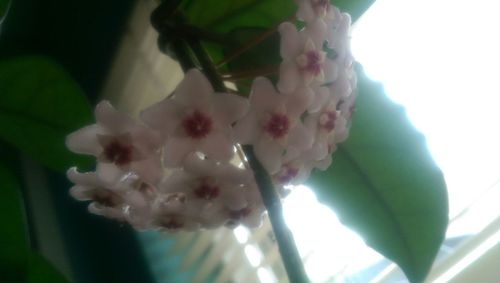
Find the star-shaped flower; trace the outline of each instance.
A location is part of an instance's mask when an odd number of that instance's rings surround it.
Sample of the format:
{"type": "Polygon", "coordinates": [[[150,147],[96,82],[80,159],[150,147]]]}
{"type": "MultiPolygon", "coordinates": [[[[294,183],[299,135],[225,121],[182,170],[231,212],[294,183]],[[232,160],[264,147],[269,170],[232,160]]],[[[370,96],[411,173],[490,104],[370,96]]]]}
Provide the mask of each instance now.
{"type": "Polygon", "coordinates": [[[70,194],[76,199],[83,201],[92,201],[89,207],[90,212],[100,215],[115,219],[126,220],[126,215],[129,208],[134,206],[136,210],[149,210],[149,202],[152,198],[149,193],[143,190],[143,183],[137,175],[129,173],[123,175],[112,181],[100,179],[96,172],[82,173],[78,172],[75,167],[68,169],[67,175],[70,180],[76,184],[70,190],[70,194]]]}
{"type": "Polygon", "coordinates": [[[279,170],[281,163],[281,159],[284,149],[289,146],[294,146],[301,149],[306,149],[310,147],[312,143],[312,138],[309,132],[302,124],[300,117],[304,112],[307,106],[310,102],[310,97],[303,94],[308,90],[302,89],[298,89],[293,93],[285,95],[277,92],[271,82],[267,78],[259,77],[254,80],[250,97],[251,109],[248,114],[237,123],[235,127],[235,135],[240,143],[245,144],[252,144],[257,157],[267,171],[272,174],[279,170]]]}
{"type": "Polygon", "coordinates": [[[231,133],[231,124],[244,115],[248,107],[247,99],[226,93],[214,93],[212,86],[202,73],[194,68],[186,73],[185,77],[175,91],[173,97],[169,97],[143,111],[141,115],[144,122],[162,133],[166,140],[166,145],[164,149],[164,164],[168,167],[178,167],[190,152],[201,152],[209,158],[221,161],[228,161],[234,154],[234,148],[231,133]]]}
{"type": "Polygon", "coordinates": [[[334,11],[335,7],[330,4],[330,0],[295,0],[299,8],[296,15],[300,19],[308,23],[313,22],[319,19],[329,19],[334,17],[334,11]]]}
{"type": "Polygon", "coordinates": [[[327,53],[323,51],[323,44],[326,38],[325,24],[318,20],[301,31],[297,30],[294,24],[287,22],[280,25],[279,29],[281,37],[281,54],[283,61],[280,67],[280,77],[277,85],[279,90],[284,93],[289,93],[295,91],[298,87],[326,83],[335,80],[336,72],[336,67],[335,62],[325,57],[327,53]]]}
{"type": "Polygon", "coordinates": [[[143,178],[150,182],[154,182],[159,176],[159,160],[155,155],[160,146],[161,142],[159,135],[154,131],[137,123],[131,118],[119,112],[107,101],[102,101],[96,106],[95,110],[96,124],[90,125],[76,131],[67,136],[66,141],[67,147],[74,152],[96,156],[99,163],[106,164],[111,164],[124,172],[133,171],[139,174],[143,178]]]}

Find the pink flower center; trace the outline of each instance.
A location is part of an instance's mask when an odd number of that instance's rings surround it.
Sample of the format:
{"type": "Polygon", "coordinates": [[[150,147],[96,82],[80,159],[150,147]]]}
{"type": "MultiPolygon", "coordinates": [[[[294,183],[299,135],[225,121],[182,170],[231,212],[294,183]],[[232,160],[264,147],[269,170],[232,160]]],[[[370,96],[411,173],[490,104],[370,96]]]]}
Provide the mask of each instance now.
{"type": "Polygon", "coordinates": [[[337,115],[336,111],[327,111],[323,113],[322,113],[320,117],[319,122],[320,126],[328,132],[330,132],[334,130],[336,122],[337,116],[337,115]]]}
{"type": "Polygon", "coordinates": [[[169,216],[162,220],[161,225],[167,229],[172,229],[170,230],[178,229],[182,228],[184,226],[183,222],[178,219],[177,218],[176,216],[172,215],[173,216],[169,216]]]}
{"type": "Polygon", "coordinates": [[[195,195],[199,198],[201,198],[207,200],[211,200],[219,196],[220,194],[220,190],[218,186],[213,181],[206,179],[204,179],[200,184],[194,191],[195,195]]]}
{"type": "Polygon", "coordinates": [[[276,178],[279,184],[283,185],[288,184],[298,175],[299,171],[299,169],[292,166],[288,164],[284,166],[276,178]]]}
{"type": "Polygon", "coordinates": [[[132,153],[133,149],[130,144],[125,144],[115,139],[105,146],[104,151],[104,155],[107,160],[114,163],[119,166],[128,165],[132,160],[132,153]]]}
{"type": "Polygon", "coordinates": [[[307,63],[303,69],[308,72],[314,75],[315,76],[319,75],[321,71],[321,56],[318,51],[314,50],[313,50],[306,52],[307,63]]]}
{"type": "Polygon", "coordinates": [[[147,183],[143,182],[142,181],[137,190],[141,193],[145,195],[151,197],[155,195],[156,189],[151,185],[147,183]]]}
{"type": "Polygon", "coordinates": [[[248,216],[252,211],[253,210],[249,207],[245,207],[245,208],[239,210],[233,211],[229,211],[229,217],[233,220],[239,220],[248,216]]]}
{"type": "Polygon", "coordinates": [[[267,122],[264,127],[265,130],[272,138],[277,139],[281,138],[288,134],[290,126],[290,122],[288,117],[286,115],[282,114],[272,114],[272,115],[267,122]]]}
{"type": "Polygon", "coordinates": [[[123,199],[117,194],[105,189],[96,189],[93,193],[92,200],[103,206],[108,207],[115,207],[123,203],[123,199]]]}
{"type": "Polygon", "coordinates": [[[182,124],[188,136],[194,139],[200,139],[206,137],[211,131],[213,126],[213,122],[211,118],[207,115],[197,110],[191,114],[185,117],[182,124]]]}

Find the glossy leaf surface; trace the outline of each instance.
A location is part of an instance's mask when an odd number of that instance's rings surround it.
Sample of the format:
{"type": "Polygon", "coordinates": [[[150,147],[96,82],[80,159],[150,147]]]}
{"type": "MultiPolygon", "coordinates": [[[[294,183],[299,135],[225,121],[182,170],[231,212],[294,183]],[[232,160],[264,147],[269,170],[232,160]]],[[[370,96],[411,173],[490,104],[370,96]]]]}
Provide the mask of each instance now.
{"type": "Polygon", "coordinates": [[[72,165],[79,165],[85,168],[89,167],[90,159],[74,155],[66,149],[64,142],[67,134],[91,122],[92,114],[90,106],[80,88],[62,68],[50,60],[42,57],[23,57],[0,62],[0,138],[52,169],[63,172],[72,165]]]}
{"type": "Polygon", "coordinates": [[[334,154],[332,166],[325,172],[315,172],[307,184],[317,193],[319,200],[333,208],[343,223],[362,235],[368,245],[395,262],[402,268],[411,282],[421,282],[427,274],[443,240],[448,220],[448,209],[446,187],[442,173],[433,161],[427,148],[424,136],[415,130],[407,118],[403,108],[395,104],[386,97],[380,84],[371,81],[359,70],[359,95],[349,138],[334,154]]]}

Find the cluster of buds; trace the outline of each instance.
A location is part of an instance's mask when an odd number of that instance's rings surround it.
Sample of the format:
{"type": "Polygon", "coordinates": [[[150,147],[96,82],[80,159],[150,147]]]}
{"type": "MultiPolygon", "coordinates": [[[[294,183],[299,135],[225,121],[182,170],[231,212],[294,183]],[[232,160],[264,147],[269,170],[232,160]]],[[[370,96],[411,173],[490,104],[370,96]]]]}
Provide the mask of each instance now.
{"type": "Polygon", "coordinates": [[[331,165],[331,154],[336,150],[336,144],[346,139],[350,120],[354,108],[356,77],[353,71],[353,61],[349,48],[350,17],[323,0],[297,0],[299,7],[297,18],[305,23],[305,27],[299,31],[294,24],[286,22],[280,25],[282,61],[277,86],[265,77],[254,78],[249,98],[227,93],[215,93],[211,84],[201,72],[195,69],[189,70],[172,95],[142,111],[139,119],[134,119],[116,110],[106,101],[99,103],[95,110],[96,124],[87,126],[69,135],[66,142],[69,149],[77,153],[94,155],[97,161],[95,172],[81,173],[72,167],[68,172],[69,179],[75,184],[69,192],[77,200],[90,201],[89,209],[92,213],[127,222],[137,229],[160,229],[169,231],[207,229],[223,226],[234,227],[241,224],[251,227],[259,226],[265,209],[252,171],[237,154],[237,144],[252,145],[256,156],[272,179],[278,191],[284,193],[289,186],[303,183],[314,168],[324,170],[331,165]]]}

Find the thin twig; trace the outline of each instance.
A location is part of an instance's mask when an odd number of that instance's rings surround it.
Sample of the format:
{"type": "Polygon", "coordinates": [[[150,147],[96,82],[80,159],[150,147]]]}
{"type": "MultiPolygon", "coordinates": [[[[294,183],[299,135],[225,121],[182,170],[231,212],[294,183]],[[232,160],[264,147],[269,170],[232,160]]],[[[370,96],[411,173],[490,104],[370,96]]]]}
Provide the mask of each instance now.
{"type": "Polygon", "coordinates": [[[286,18],[286,19],[268,30],[246,42],[243,46],[227,56],[215,65],[217,69],[232,61],[240,56],[244,53],[257,45],[266,39],[271,36],[278,30],[279,26],[282,22],[293,20],[295,19],[295,15],[294,16],[286,18]]]}

